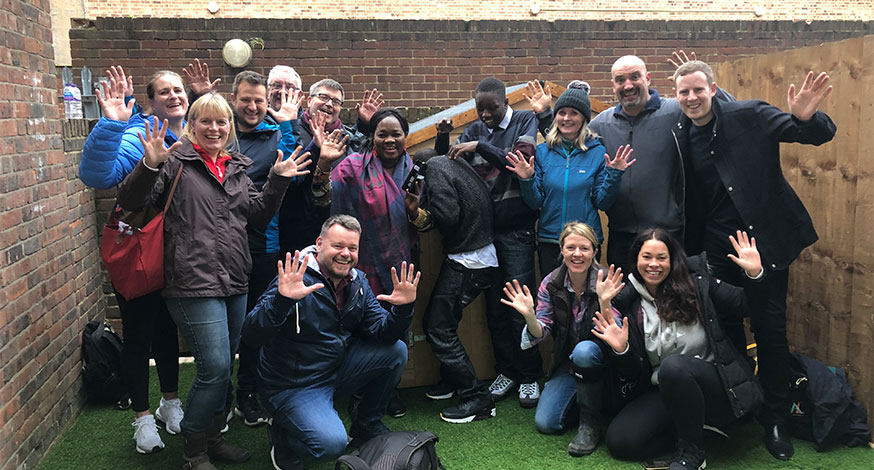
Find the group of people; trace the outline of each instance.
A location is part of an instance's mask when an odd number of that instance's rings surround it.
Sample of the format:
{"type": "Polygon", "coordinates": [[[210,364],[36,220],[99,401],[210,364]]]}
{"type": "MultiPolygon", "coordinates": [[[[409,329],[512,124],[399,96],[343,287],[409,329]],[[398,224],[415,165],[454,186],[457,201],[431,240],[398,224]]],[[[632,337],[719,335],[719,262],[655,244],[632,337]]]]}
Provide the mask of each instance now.
{"type": "Polygon", "coordinates": [[[762,101],[738,101],[717,86],[709,66],[680,52],[674,54],[676,98],[666,99],[650,88],[650,74],[638,56],[619,57],[611,69],[611,81],[618,104],[592,118],[588,84],[574,81],[553,105],[550,90],[537,80],[526,84],[531,111],[510,108],[502,81],[487,77],[473,90],[478,119],[450,144],[451,120],[438,121],[435,148],[407,154],[408,121],[374,89],[365,93],[352,128],[337,118],[346,99],[342,85],[330,78],[314,82],[305,97],[300,76],[290,66],[275,66],[267,77],[248,70],[237,75],[228,101],[215,91],[207,66],[196,61],[183,72],[158,71],[146,84],[150,113],[142,113],[133,99],[133,80],[113,66],[98,98],[104,113],[87,140],[80,166],[81,181],[97,189],[118,186],[118,205],[127,210],[164,206],[173,185],[178,186],[165,215],[165,289],[136,299],[118,298],[124,329],[123,370],[132,399],[137,452],[148,453],[164,447],[155,420],[184,438],[183,469],[209,470],[213,461],[246,462],[250,454],[221,435],[234,413],[250,426],[267,424],[273,465],[278,469],[300,468],[310,459],[330,459],[388,430],[381,418],[406,412],[395,391],[407,360],[407,336],[420,275],[413,265],[420,231],[436,229],[442,234],[445,257],[422,319],[426,337],[440,363],[440,380],[424,394],[432,400],[458,399],[439,414],[446,422],[463,423],[496,417],[496,402],[516,392],[522,407],[535,407],[536,430],[550,434],[577,427],[567,451],[577,457],[593,452],[603,438],[612,455],[621,459],[647,459],[675,450],[670,469],[704,468],[703,429],[724,427],[744,415],[756,412],[765,429],[765,446],[776,459],[790,459],[794,449],[785,428],[788,358],[785,318],[789,263],[817,237],[806,210],[781,173],[779,142],[825,143],[835,135],[835,125],[818,107],[830,91],[827,74],[808,74],[801,88],[789,87],[788,114],[762,101]],[[496,380],[482,384],[456,332],[463,309],[485,292],[487,324],[494,348],[496,380]],[[183,407],[178,393],[177,326],[194,356],[197,373],[183,407]],[[155,356],[163,397],[153,417],[148,400],[148,357],[155,356]],[[744,317],[749,317],[758,343],[758,378],[745,351],[744,317]],[[352,425],[348,434],[333,404],[335,392],[350,394],[352,425]],[[552,365],[540,390],[543,362],[537,344],[553,337],[552,365]],[[604,235],[598,210],[608,215],[606,264],[599,263],[604,235]],[[236,406],[230,377],[239,352],[236,406]],[[424,178],[409,178],[416,167],[424,178]],[[537,289],[536,258],[542,280],[537,289]]]}

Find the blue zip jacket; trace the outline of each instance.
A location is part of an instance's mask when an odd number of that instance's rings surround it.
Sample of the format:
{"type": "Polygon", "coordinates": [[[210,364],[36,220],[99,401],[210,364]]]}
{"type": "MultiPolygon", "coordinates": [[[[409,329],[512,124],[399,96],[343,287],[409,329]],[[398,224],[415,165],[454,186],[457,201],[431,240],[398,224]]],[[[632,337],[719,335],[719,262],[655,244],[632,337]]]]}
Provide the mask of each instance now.
{"type": "MultiPolygon", "coordinates": [[[[86,186],[98,189],[109,189],[118,185],[133,169],[145,153],[137,134],[144,132],[146,119],[151,119],[149,115],[139,113],[132,116],[127,123],[108,119],[104,117],[99,120],[89,135],[84,146],[79,167],[79,177],[86,186]]],[[[168,129],[165,139],[165,143],[168,147],[177,141],[178,137],[168,129]]]]}
{"type": "Polygon", "coordinates": [[[552,149],[545,143],[537,145],[535,157],[535,172],[532,178],[519,180],[523,199],[528,206],[535,210],[540,209],[540,216],[538,226],[538,239],[543,242],[557,244],[564,225],[570,221],[581,221],[593,228],[600,242],[604,242],[598,209],[606,211],[612,206],[619,192],[619,184],[624,171],[607,167],[604,159],[605,149],[598,139],[591,139],[586,142],[587,152],[576,147],[569,155],[562,145],[552,149]]]}
{"type": "Polygon", "coordinates": [[[389,344],[397,342],[410,325],[413,314],[413,303],[392,307],[391,312],[384,309],[376,299],[363,272],[357,269],[352,269],[352,278],[345,288],[345,305],[342,313],[337,307],[332,284],[320,271],[315,256],[315,246],[309,246],[300,256],[311,254],[304,277],[304,285],[323,283],[324,287],[298,300],[285,297],[278,293],[278,277],[274,280],[245,319],[242,330],[242,340],[252,347],[261,347],[259,366],[259,389],[269,393],[287,389],[333,382],[351,342],[357,338],[389,344]]]}

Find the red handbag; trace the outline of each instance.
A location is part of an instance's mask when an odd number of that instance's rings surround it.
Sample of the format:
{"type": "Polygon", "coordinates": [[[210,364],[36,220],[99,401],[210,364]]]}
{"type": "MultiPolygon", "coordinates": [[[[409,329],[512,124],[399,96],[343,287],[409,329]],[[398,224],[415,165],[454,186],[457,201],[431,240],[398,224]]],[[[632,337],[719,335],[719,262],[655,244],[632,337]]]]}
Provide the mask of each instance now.
{"type": "Polygon", "coordinates": [[[102,230],[100,254],[115,290],[128,300],[136,298],[163,288],[165,283],[163,268],[163,238],[164,214],[168,209],[182,172],[181,166],[173,182],[165,205],[162,211],[158,211],[151,207],[138,211],[126,211],[118,206],[109,214],[107,222],[102,230]]]}

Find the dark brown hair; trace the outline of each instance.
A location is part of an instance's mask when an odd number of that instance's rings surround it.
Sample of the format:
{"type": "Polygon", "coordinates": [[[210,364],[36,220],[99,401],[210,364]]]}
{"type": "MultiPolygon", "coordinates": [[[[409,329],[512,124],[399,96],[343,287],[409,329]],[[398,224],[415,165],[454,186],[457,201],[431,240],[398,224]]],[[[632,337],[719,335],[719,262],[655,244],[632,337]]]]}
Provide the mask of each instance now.
{"type": "Polygon", "coordinates": [[[650,240],[661,241],[667,246],[670,258],[670,271],[665,279],[657,288],[654,297],[658,316],[662,319],[669,322],[676,321],[683,324],[692,324],[696,322],[698,317],[697,298],[692,282],[686,255],[678,241],[667,230],[660,228],[651,228],[640,232],[631,245],[629,264],[632,272],[639,281],[644,279],[638,268],[638,257],[644,243],[650,240]]]}

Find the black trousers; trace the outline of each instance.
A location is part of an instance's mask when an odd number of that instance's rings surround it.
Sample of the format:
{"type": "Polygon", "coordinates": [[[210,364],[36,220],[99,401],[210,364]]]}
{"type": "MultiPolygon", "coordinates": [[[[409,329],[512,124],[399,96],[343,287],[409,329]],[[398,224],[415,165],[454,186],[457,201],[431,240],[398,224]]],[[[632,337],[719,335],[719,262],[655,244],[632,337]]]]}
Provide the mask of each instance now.
{"type": "Polygon", "coordinates": [[[123,334],[123,344],[121,362],[123,379],[131,399],[133,412],[141,412],[150,410],[149,397],[149,362],[150,354],[154,354],[161,392],[170,393],[178,391],[178,342],[177,327],[170,315],[159,290],[128,301],[119,293],[115,293],[122,320],[123,334]]]}
{"type": "Polygon", "coordinates": [[[469,269],[447,258],[442,265],[427,308],[423,318],[423,325],[426,337],[441,365],[441,381],[453,387],[458,393],[461,399],[488,398],[489,392],[487,385],[480,383],[473,365],[460,340],[457,331],[464,309],[482,292],[488,289],[494,277],[495,268],[469,269]]]}
{"type": "MultiPolygon", "coordinates": [[[[789,408],[787,396],[791,379],[789,372],[790,354],[786,330],[786,301],[789,278],[789,270],[768,270],[760,281],[750,280],[741,269],[727,258],[727,253],[708,253],[708,261],[716,277],[733,285],[744,287],[752,311],[748,312],[752,330],[756,339],[760,382],[763,389],[765,400],[760,417],[765,424],[778,424],[784,422],[789,408]]],[[[745,341],[743,324],[739,322],[723,326],[726,333],[736,343],[745,341]]],[[[738,351],[745,351],[744,347],[738,351]]]]}
{"type": "MultiPolygon", "coordinates": [[[[247,298],[247,312],[251,311],[257,303],[260,297],[277,275],[277,262],[281,257],[280,253],[251,253],[252,261],[252,269],[249,280],[249,290],[247,298]]],[[[256,392],[258,374],[257,370],[260,357],[260,350],[249,346],[241,340],[238,351],[239,357],[239,366],[237,374],[237,390],[238,400],[240,395],[256,392]]]]}
{"type": "Polygon", "coordinates": [[[659,386],[634,399],[619,412],[608,427],[605,439],[609,451],[615,458],[623,460],[646,460],[674,450],[678,438],[700,446],[703,440],[703,424],[722,427],[734,421],[734,415],[714,364],[688,355],[674,354],[665,358],[659,369],[659,386]]]}

